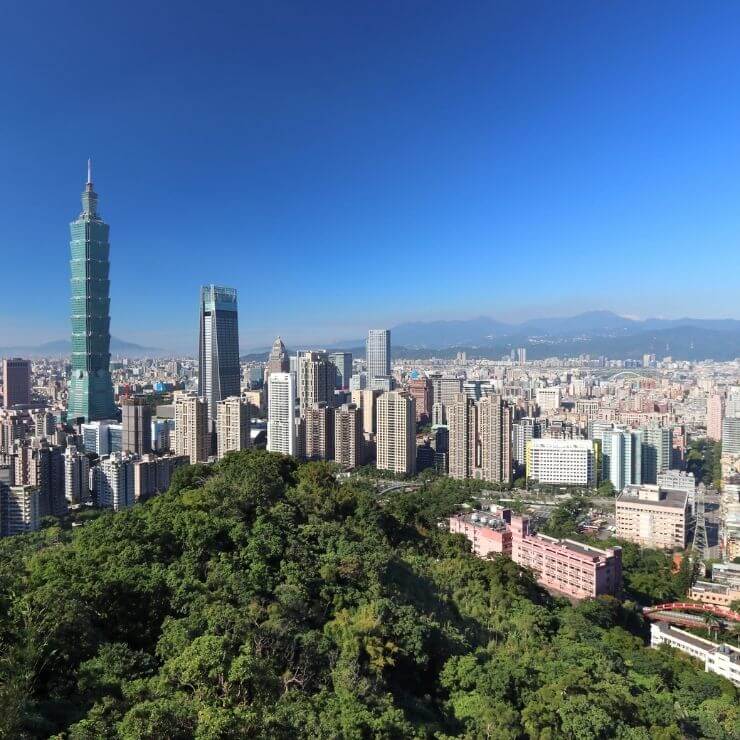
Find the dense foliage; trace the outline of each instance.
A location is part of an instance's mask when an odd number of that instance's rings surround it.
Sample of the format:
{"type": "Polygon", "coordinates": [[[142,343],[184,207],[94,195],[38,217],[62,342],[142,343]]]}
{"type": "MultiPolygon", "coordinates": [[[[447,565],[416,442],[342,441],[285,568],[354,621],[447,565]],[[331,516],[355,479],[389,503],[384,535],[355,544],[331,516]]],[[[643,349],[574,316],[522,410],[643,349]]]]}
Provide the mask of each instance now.
{"type": "Polygon", "coordinates": [[[619,738],[640,739],[698,737],[729,740],[740,733],[738,698],[734,687],[681,655],[644,648],[641,617],[612,599],[590,600],[575,607],[553,599],[508,558],[481,560],[470,555],[466,540],[437,526],[437,521],[470,493],[445,480],[377,502],[372,486],[352,481],[337,484],[330,468],[319,463],[297,467],[291,459],[265,452],[233,453],[213,468],[195,466],[179,471],[170,493],[129,510],[100,517],[70,531],[51,529],[0,544],[0,736],[11,738],[310,738],[619,738]]]}
{"type": "Polygon", "coordinates": [[[693,473],[697,483],[703,483],[707,486],[721,487],[721,442],[703,438],[697,440],[693,440],[689,445],[686,457],[687,470],[693,473]]]}

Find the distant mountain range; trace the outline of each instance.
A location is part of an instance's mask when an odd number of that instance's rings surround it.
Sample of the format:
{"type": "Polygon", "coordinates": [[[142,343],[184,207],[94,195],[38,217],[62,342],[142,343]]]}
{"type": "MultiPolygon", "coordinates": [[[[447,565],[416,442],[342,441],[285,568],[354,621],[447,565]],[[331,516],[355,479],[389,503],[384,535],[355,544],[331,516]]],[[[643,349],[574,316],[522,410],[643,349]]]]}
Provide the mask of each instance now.
{"type": "MultiPolygon", "coordinates": [[[[16,346],[0,347],[0,356],[47,357],[53,357],[69,355],[71,351],[71,340],[66,339],[50,341],[36,346],[16,346]]],[[[112,355],[119,355],[132,357],[168,355],[172,353],[157,348],[147,347],[120,339],[112,336],[110,350],[112,355]]]]}
{"type": "MultiPolygon", "coordinates": [[[[669,355],[677,359],[705,359],[728,360],[740,357],[740,321],[733,319],[670,319],[652,318],[640,320],[623,317],[609,311],[591,311],[573,316],[535,319],[517,323],[507,323],[485,316],[464,320],[458,320],[403,323],[391,328],[394,357],[439,357],[454,356],[457,351],[466,351],[474,356],[496,358],[518,347],[526,347],[529,359],[587,354],[614,358],[638,358],[647,353],[653,353],[660,358],[669,355]]],[[[0,347],[0,356],[16,355],[30,357],[70,355],[70,340],[57,340],[34,346],[0,347]]],[[[173,355],[170,351],[141,345],[111,337],[111,351],[113,355],[135,357],[173,355]]],[[[320,347],[352,351],[355,356],[364,356],[364,339],[351,339],[330,343],[304,343],[300,347],[320,347]]],[[[252,359],[265,359],[270,348],[262,347],[251,350],[243,356],[252,359]]]]}

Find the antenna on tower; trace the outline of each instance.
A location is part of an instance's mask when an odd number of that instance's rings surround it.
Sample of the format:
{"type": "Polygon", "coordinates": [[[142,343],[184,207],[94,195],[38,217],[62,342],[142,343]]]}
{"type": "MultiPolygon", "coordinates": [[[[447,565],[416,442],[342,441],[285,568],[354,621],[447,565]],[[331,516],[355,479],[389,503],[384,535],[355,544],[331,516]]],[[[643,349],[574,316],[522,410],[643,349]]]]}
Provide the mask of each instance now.
{"type": "Polygon", "coordinates": [[[87,184],[92,184],[92,177],[91,173],[92,167],[91,162],[91,158],[88,158],[87,163],[87,184]]]}

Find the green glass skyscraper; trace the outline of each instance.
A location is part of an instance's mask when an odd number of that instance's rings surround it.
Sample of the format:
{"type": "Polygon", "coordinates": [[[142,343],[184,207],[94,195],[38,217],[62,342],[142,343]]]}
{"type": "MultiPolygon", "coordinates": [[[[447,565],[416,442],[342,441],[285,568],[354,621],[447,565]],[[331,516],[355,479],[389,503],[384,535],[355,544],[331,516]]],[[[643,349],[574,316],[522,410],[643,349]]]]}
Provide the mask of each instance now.
{"type": "Polygon", "coordinates": [[[93,188],[90,162],[88,159],[88,178],[82,197],[82,213],[70,225],[71,270],[72,374],[69,388],[68,419],[82,418],[92,421],[117,417],[110,372],[109,226],[99,217],[97,210],[98,197],[93,188]]]}

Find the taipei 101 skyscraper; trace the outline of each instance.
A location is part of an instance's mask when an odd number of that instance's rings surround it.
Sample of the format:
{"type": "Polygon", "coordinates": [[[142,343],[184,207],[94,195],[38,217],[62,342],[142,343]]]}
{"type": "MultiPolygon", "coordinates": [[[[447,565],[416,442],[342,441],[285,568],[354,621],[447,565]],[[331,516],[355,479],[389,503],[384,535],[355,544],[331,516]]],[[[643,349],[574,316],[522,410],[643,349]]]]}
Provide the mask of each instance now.
{"type": "Polygon", "coordinates": [[[110,366],[109,227],[100,217],[97,209],[98,197],[93,188],[90,159],[88,162],[88,178],[82,197],[82,213],[70,224],[71,240],[71,320],[72,324],[71,377],[68,402],[68,420],[83,418],[87,421],[115,418],[118,412],[114,404],[110,366]]]}

